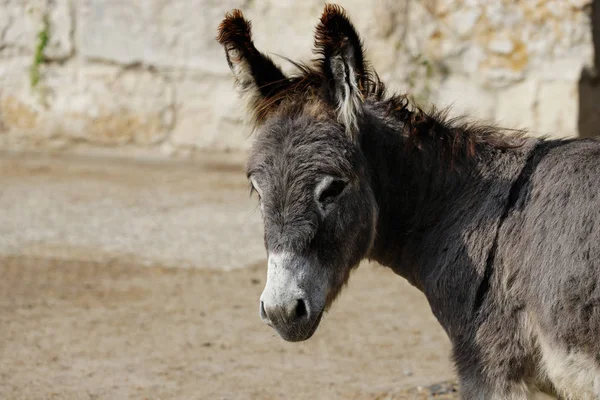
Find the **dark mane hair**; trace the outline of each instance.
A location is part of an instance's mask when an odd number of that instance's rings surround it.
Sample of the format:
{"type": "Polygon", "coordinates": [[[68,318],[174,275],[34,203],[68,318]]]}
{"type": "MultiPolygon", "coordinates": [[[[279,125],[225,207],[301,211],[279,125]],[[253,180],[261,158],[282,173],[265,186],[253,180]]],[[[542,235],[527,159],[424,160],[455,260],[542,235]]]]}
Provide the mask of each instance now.
{"type": "Polygon", "coordinates": [[[394,120],[403,123],[402,133],[405,151],[419,150],[424,151],[428,150],[436,153],[439,161],[452,167],[456,166],[458,160],[468,160],[474,157],[479,149],[487,147],[503,150],[521,147],[526,132],[523,130],[502,128],[494,124],[474,120],[466,116],[449,117],[451,108],[438,109],[432,105],[426,111],[405,95],[394,95],[386,99],[380,99],[394,120]]]}
{"type": "MultiPolygon", "coordinates": [[[[423,108],[406,94],[388,94],[387,88],[378,75],[371,67],[367,66],[363,73],[362,83],[362,91],[366,102],[375,103],[378,109],[385,110],[386,117],[402,124],[402,128],[399,133],[404,140],[404,150],[409,151],[429,149],[438,153],[441,162],[456,167],[456,160],[465,160],[474,157],[478,147],[486,146],[504,150],[521,146],[526,131],[522,130],[503,128],[493,124],[474,120],[466,116],[449,117],[451,108],[438,109],[433,106],[423,108]]],[[[279,56],[296,67],[297,73],[281,83],[281,88],[255,105],[255,111],[258,125],[275,109],[283,107],[282,113],[302,112],[299,108],[310,98],[318,99],[326,93],[325,83],[327,79],[319,66],[323,62],[324,58],[317,58],[310,64],[297,62],[285,57],[279,56]]]]}

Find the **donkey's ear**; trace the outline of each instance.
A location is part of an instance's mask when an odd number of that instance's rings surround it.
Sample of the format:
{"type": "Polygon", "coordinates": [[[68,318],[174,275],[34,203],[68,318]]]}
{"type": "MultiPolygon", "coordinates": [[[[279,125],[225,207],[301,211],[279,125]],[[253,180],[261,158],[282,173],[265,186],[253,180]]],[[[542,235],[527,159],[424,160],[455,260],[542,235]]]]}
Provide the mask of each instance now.
{"type": "Polygon", "coordinates": [[[259,106],[265,99],[273,96],[279,91],[286,80],[285,75],[273,62],[270,58],[259,52],[253,44],[251,32],[251,23],[245,19],[241,11],[236,9],[227,14],[219,26],[217,40],[224,47],[228,64],[234,75],[240,95],[248,100],[248,105],[256,114],[257,119],[264,115],[265,110],[259,111],[259,106]]]}
{"type": "Polygon", "coordinates": [[[362,103],[364,99],[363,92],[365,86],[366,68],[362,44],[358,34],[343,9],[336,5],[327,4],[316,29],[315,40],[315,52],[321,56],[320,62],[323,73],[328,82],[329,95],[337,108],[338,120],[345,125],[347,131],[354,135],[358,128],[358,118],[361,112],[362,103]]]}

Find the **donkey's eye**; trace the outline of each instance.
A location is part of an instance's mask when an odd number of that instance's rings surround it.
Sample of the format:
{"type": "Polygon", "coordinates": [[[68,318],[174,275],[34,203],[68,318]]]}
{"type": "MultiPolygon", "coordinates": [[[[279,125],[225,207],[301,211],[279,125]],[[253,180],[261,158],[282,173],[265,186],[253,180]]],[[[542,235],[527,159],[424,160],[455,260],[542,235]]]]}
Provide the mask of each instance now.
{"type": "Polygon", "coordinates": [[[319,197],[319,202],[324,203],[330,203],[334,201],[336,197],[338,197],[343,191],[346,186],[346,182],[342,180],[336,179],[332,180],[328,187],[323,190],[319,197]]]}

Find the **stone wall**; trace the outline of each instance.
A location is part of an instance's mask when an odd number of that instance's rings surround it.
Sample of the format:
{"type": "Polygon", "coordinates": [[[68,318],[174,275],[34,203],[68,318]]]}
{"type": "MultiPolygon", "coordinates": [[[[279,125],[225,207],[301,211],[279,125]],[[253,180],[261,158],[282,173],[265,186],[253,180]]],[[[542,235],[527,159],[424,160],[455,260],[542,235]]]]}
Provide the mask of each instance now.
{"type": "MultiPolygon", "coordinates": [[[[217,26],[226,11],[239,6],[254,23],[255,42],[261,50],[298,59],[311,59],[312,32],[325,2],[314,0],[0,0],[0,148],[12,150],[64,150],[88,153],[98,152],[123,155],[188,156],[207,150],[237,150],[249,147],[248,130],[242,126],[242,113],[222,51],[214,39],[217,26]]],[[[512,127],[530,128],[534,134],[577,136],[579,79],[585,67],[592,64],[593,52],[588,0],[377,0],[369,3],[361,0],[340,0],[364,37],[372,64],[393,89],[409,91],[422,102],[433,102],[441,106],[453,104],[455,113],[468,113],[512,127]]],[[[293,69],[280,60],[288,72],[293,69]]]]}

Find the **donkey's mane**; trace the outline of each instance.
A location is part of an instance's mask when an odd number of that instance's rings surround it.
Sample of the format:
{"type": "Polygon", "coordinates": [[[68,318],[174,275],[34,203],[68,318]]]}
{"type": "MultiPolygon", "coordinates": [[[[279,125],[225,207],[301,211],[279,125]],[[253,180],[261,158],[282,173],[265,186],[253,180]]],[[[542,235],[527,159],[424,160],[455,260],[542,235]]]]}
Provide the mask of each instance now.
{"type": "MultiPolygon", "coordinates": [[[[526,132],[522,130],[505,128],[472,119],[467,116],[450,117],[450,108],[438,109],[433,106],[424,109],[406,94],[397,94],[389,95],[385,85],[375,71],[368,64],[362,74],[362,91],[365,101],[375,104],[375,108],[382,111],[385,118],[400,124],[399,135],[403,138],[404,148],[407,152],[417,150],[435,152],[441,161],[455,165],[456,161],[469,159],[475,156],[479,148],[488,147],[504,150],[521,146],[526,132]]],[[[319,99],[327,89],[324,85],[328,82],[322,71],[321,65],[324,61],[323,57],[315,59],[310,64],[294,61],[286,57],[280,56],[297,68],[297,73],[288,78],[285,82],[277,82],[281,89],[256,104],[254,111],[259,125],[275,108],[284,107],[283,113],[300,113],[303,105],[312,98],[319,99]]],[[[320,112],[327,112],[325,107],[320,112]]]]}
{"type": "Polygon", "coordinates": [[[477,155],[478,150],[485,148],[504,150],[520,147],[523,143],[523,138],[526,132],[522,130],[503,128],[496,125],[475,120],[465,116],[449,117],[450,108],[438,109],[432,105],[426,111],[405,95],[394,95],[386,99],[381,99],[381,103],[392,119],[402,123],[401,134],[404,138],[404,147],[405,151],[421,150],[434,152],[442,162],[449,163],[454,166],[456,162],[462,160],[467,161],[477,155]]]}

